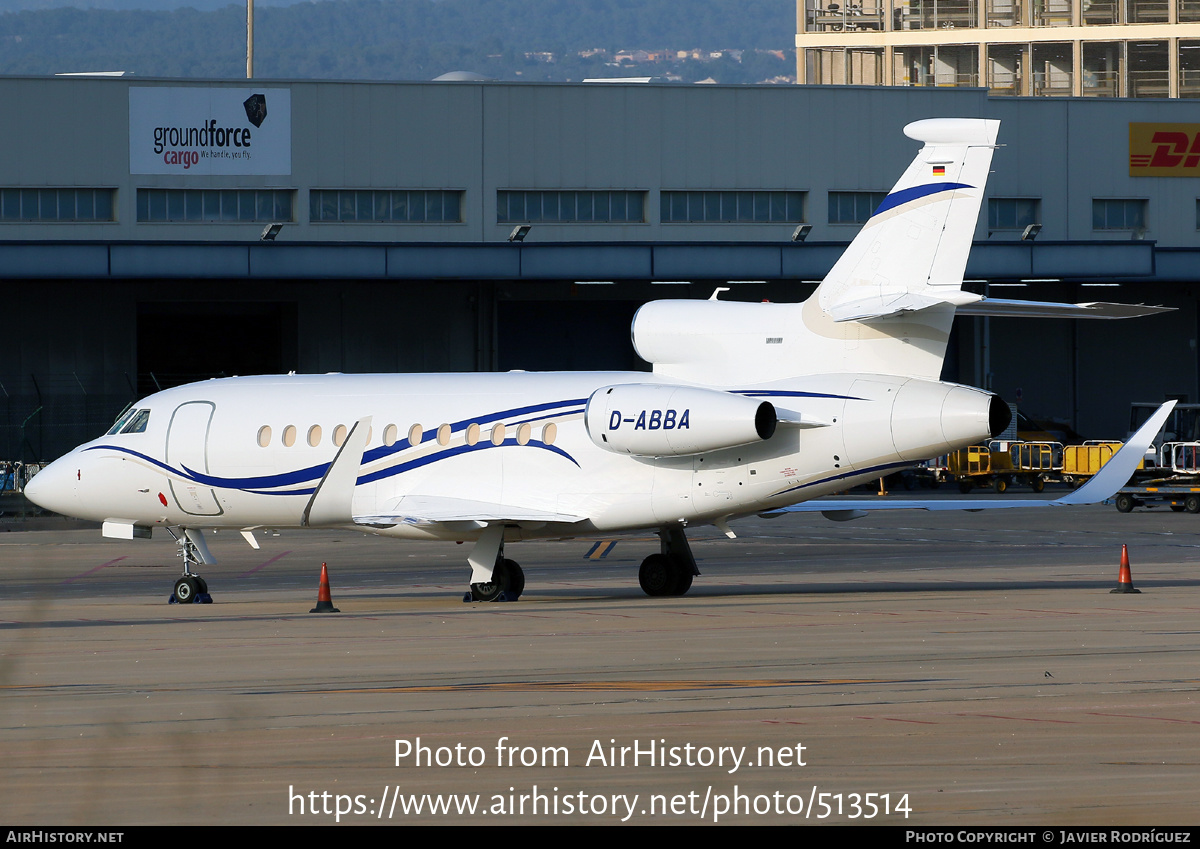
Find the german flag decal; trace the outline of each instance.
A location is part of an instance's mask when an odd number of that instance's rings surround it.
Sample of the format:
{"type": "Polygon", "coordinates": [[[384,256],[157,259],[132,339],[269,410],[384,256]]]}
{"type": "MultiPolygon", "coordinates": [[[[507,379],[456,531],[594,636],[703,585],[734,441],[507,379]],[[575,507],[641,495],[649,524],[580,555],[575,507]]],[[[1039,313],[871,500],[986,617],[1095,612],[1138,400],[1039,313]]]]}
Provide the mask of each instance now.
{"type": "Polygon", "coordinates": [[[932,176],[945,176],[945,166],[941,165],[936,165],[932,166],[932,176]]]}

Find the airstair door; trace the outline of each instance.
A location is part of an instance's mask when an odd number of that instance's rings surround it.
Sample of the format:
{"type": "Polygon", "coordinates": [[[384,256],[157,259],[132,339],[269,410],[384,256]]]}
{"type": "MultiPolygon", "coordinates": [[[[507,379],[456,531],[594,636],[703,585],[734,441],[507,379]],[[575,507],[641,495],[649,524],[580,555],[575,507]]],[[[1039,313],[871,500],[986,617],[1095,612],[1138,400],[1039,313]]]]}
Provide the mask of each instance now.
{"type": "MultiPolygon", "coordinates": [[[[175,410],[170,422],[167,440],[166,463],[187,478],[210,474],[208,462],[208,441],[211,422],[215,409],[215,403],[204,401],[193,401],[181,405],[175,410]]],[[[172,479],[169,484],[176,502],[186,514],[201,516],[219,516],[223,510],[212,488],[197,481],[172,479]]]]}

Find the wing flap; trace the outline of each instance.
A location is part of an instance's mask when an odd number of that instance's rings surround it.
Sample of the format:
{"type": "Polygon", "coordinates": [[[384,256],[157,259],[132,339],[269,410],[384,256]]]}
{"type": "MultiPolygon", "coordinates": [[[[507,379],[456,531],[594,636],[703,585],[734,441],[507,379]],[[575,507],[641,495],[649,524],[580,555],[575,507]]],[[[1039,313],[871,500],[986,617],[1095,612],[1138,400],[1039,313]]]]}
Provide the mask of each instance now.
{"type": "Polygon", "coordinates": [[[353,516],[356,524],[383,526],[402,524],[421,526],[442,524],[452,522],[472,522],[481,525],[502,522],[521,524],[540,524],[556,522],[573,523],[584,521],[584,516],[521,506],[478,501],[445,496],[423,496],[411,495],[402,497],[392,508],[377,514],[353,516]]]}

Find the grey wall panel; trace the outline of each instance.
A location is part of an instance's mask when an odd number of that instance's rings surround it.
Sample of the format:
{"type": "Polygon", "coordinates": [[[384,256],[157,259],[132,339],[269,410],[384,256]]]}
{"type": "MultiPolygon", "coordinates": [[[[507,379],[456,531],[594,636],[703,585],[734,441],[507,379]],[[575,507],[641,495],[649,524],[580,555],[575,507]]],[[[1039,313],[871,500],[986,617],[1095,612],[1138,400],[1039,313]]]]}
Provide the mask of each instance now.
{"type": "Polygon", "coordinates": [[[0,245],[0,278],[37,278],[106,277],[108,273],[108,247],[104,245],[0,245]]]}
{"type": "Polygon", "coordinates": [[[386,252],[383,247],[365,246],[302,246],[268,245],[250,247],[250,276],[261,278],[323,278],[328,279],[383,278],[386,271],[386,252]]]}
{"type": "Polygon", "coordinates": [[[502,246],[468,245],[426,246],[396,246],[387,248],[387,276],[395,278],[422,279],[517,279],[520,275],[520,261],[519,248],[508,244],[502,246]]]}
{"type": "Polygon", "coordinates": [[[155,244],[124,245],[118,244],[111,247],[111,276],[132,278],[147,277],[176,278],[191,277],[210,277],[214,278],[245,277],[249,275],[248,246],[155,244]]]}
{"type": "Polygon", "coordinates": [[[846,244],[815,244],[806,242],[795,246],[785,246],[781,248],[782,258],[782,275],[786,278],[813,280],[822,280],[833,266],[846,248],[846,244]]]}
{"type": "Polygon", "coordinates": [[[1078,278],[1082,277],[1109,278],[1148,276],[1154,272],[1154,245],[1147,242],[1099,243],[1059,245],[1039,245],[1033,254],[1032,276],[1039,278],[1059,277],[1064,278],[1078,278]]]}
{"type": "Polygon", "coordinates": [[[654,253],[654,278],[658,280],[725,279],[753,279],[776,278],[782,275],[781,248],[774,246],[755,246],[722,245],[718,246],[658,246],[654,253]]]}
{"type": "Polygon", "coordinates": [[[1016,242],[1005,244],[991,243],[975,244],[969,257],[965,273],[966,279],[1001,278],[1027,278],[1032,276],[1032,253],[1034,249],[1033,244],[1016,242]]]}
{"type": "Polygon", "coordinates": [[[526,278],[585,280],[632,279],[650,279],[652,275],[652,249],[648,246],[588,246],[584,245],[562,246],[524,245],[521,249],[521,277],[526,278]]]}

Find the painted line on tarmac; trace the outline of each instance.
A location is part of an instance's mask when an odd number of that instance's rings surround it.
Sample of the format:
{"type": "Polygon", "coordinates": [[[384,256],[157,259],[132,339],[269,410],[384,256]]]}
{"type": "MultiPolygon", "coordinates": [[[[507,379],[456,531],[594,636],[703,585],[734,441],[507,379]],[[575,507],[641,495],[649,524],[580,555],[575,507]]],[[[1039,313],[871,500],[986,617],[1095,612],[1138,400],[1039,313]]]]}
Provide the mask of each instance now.
{"type": "Polygon", "coordinates": [[[70,578],[63,580],[60,584],[69,584],[93,574],[104,568],[111,566],[127,558],[129,556],[121,556],[93,568],[70,578]]]}

